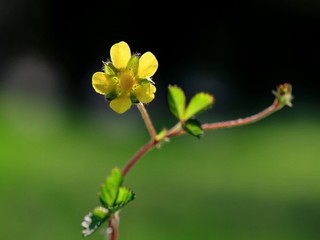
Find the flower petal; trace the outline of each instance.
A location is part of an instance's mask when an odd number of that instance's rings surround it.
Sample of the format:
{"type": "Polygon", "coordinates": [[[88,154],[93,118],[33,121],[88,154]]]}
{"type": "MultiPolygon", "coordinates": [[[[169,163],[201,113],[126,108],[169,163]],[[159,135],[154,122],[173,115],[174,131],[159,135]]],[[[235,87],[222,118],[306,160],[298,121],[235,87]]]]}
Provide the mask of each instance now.
{"type": "Polygon", "coordinates": [[[130,97],[126,96],[128,95],[123,95],[117,98],[116,98],[110,102],[110,105],[111,109],[120,114],[121,114],[128,110],[131,106],[132,105],[130,97]]]}
{"type": "Polygon", "coordinates": [[[140,57],[139,62],[138,75],[140,79],[148,78],[153,76],[156,71],[158,67],[158,62],[155,56],[150,52],[146,52],[140,57]]]}
{"type": "Polygon", "coordinates": [[[112,46],[110,50],[110,54],[111,60],[113,64],[117,69],[126,68],[127,64],[131,57],[131,51],[129,46],[126,42],[122,41],[118,43],[117,43],[112,46]]]}
{"type": "Polygon", "coordinates": [[[92,79],[92,85],[95,91],[100,94],[105,95],[109,93],[113,90],[114,87],[111,81],[107,76],[105,73],[101,72],[97,72],[93,74],[92,79]]]}
{"type": "Polygon", "coordinates": [[[138,88],[136,89],[135,94],[138,100],[143,103],[147,103],[151,102],[154,98],[155,97],[154,93],[156,92],[156,87],[154,85],[150,84],[143,84],[138,88]]]}

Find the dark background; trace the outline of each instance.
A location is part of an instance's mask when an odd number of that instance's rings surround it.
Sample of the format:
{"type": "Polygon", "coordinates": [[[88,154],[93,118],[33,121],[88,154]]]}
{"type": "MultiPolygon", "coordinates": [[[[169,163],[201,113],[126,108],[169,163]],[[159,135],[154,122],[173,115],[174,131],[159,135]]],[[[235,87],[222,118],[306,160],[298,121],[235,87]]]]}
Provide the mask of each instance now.
{"type": "MultiPolygon", "coordinates": [[[[167,84],[178,84],[190,95],[198,91],[209,91],[216,96],[216,111],[222,113],[248,109],[255,106],[264,107],[272,101],[271,91],[280,83],[289,82],[293,85],[294,105],[315,109],[319,106],[319,100],[320,26],[320,2],[308,0],[302,1],[244,1],[174,2],[152,1],[148,2],[132,1],[79,1],[75,3],[70,2],[30,0],[31,1],[13,0],[0,2],[0,64],[3,75],[15,68],[16,60],[28,56],[35,56],[48,63],[59,76],[57,82],[48,85],[56,89],[57,98],[65,105],[74,105],[78,108],[84,107],[99,98],[91,87],[91,74],[101,69],[101,61],[109,58],[109,50],[112,44],[122,40],[126,41],[134,52],[153,51],[159,62],[159,68],[153,78],[157,85],[157,97],[154,104],[164,104],[167,84]]],[[[24,86],[26,91],[42,91],[43,84],[40,79],[30,87],[32,80],[24,86]]]]}

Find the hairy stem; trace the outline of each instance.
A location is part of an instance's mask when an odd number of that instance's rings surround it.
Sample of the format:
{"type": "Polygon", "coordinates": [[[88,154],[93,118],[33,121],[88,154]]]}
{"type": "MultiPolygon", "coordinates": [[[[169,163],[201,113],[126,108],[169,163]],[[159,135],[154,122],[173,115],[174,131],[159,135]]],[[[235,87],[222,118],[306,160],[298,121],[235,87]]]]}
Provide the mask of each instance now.
{"type": "MultiPolygon", "coordinates": [[[[274,113],[284,107],[278,104],[280,103],[276,99],[271,106],[270,106],[258,113],[244,118],[239,118],[239,119],[220,122],[201,124],[204,131],[220,129],[225,128],[237,127],[254,123],[274,113]]],[[[144,119],[149,130],[151,136],[151,140],[139,149],[128,162],[122,171],[123,176],[127,174],[130,169],[138,162],[140,158],[157,145],[160,142],[155,138],[156,134],[150,119],[145,108],[144,109],[143,104],[137,106],[138,107],[144,119]]],[[[181,127],[179,123],[173,127],[169,130],[163,139],[169,139],[173,137],[182,135],[186,133],[181,127]]]]}
{"type": "MultiPolygon", "coordinates": [[[[258,113],[244,118],[240,118],[235,120],[231,120],[213,123],[210,123],[202,124],[202,128],[204,131],[221,129],[224,128],[228,128],[237,127],[254,123],[265,118],[270,115],[281,109],[283,107],[280,107],[277,100],[275,100],[271,106],[270,106],[258,113]]],[[[170,131],[168,135],[165,137],[170,138],[176,136],[178,136],[183,134],[186,132],[182,129],[177,130],[179,131],[170,131]]]]}
{"type": "Polygon", "coordinates": [[[117,240],[118,238],[118,216],[114,215],[109,219],[109,220],[110,236],[109,234],[110,240],[117,240]]]}
{"type": "Polygon", "coordinates": [[[232,120],[221,122],[205,124],[201,125],[204,130],[212,130],[224,128],[228,128],[241,126],[251,124],[260,120],[267,117],[268,116],[279,110],[278,104],[276,100],[272,105],[260,112],[251,116],[245,117],[247,118],[240,118],[236,120],[232,120]]]}
{"type": "Polygon", "coordinates": [[[151,137],[151,139],[156,139],[156,135],[157,135],[155,130],[148,113],[143,104],[144,103],[139,102],[137,105],[138,108],[144,121],[147,128],[151,137]]]}

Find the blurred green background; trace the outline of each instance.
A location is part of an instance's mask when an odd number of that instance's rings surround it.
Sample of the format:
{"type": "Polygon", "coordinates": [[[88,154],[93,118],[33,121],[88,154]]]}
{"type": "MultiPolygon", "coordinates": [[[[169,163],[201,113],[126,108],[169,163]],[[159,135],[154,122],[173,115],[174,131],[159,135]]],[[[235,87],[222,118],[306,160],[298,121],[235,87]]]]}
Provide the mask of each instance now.
{"type": "MultiPolygon", "coordinates": [[[[102,97],[93,92],[90,76],[101,68],[101,61],[108,58],[111,45],[122,40],[126,40],[134,52],[153,51],[159,62],[159,68],[153,79],[157,87],[156,99],[146,107],[157,130],[172,126],[175,122],[166,105],[167,84],[178,84],[184,89],[188,98],[198,91],[206,91],[214,94],[216,101],[214,108],[198,117],[203,123],[240,118],[256,113],[273,102],[272,92],[279,83],[290,82],[293,86],[293,108],[286,108],[255,124],[232,129],[224,129],[206,133],[201,140],[186,135],[174,138],[160,148],[147,153],[126,177],[125,184],[136,192],[137,198],[121,212],[120,239],[156,239],[318,240],[320,236],[320,170],[319,79],[320,49],[318,33],[320,29],[320,4],[316,1],[252,1],[230,2],[214,1],[210,3],[184,4],[183,9],[158,1],[147,4],[131,1],[90,1],[71,6],[59,1],[21,0],[0,1],[0,213],[0,238],[6,240],[81,239],[81,221],[86,214],[99,204],[97,193],[101,184],[114,166],[123,167],[128,159],[148,140],[149,136],[137,109],[133,108],[122,116],[111,111],[102,97]]],[[[102,230],[91,235],[87,239],[103,239],[102,230]]]]}
{"type": "MultiPolygon", "coordinates": [[[[126,177],[125,184],[136,192],[137,198],[121,212],[120,239],[280,239],[318,239],[320,235],[319,225],[320,211],[320,190],[319,162],[320,150],[318,116],[306,118],[295,114],[296,108],[291,109],[287,108],[258,123],[245,127],[207,132],[200,140],[187,135],[174,138],[159,149],[155,149],[145,155],[126,177]]],[[[2,97],[0,127],[1,132],[0,171],[1,193],[0,203],[2,216],[0,221],[2,238],[7,240],[24,239],[28,240],[47,239],[81,239],[81,221],[86,214],[99,204],[97,195],[99,187],[114,166],[122,167],[132,154],[148,140],[148,135],[136,109],[129,110],[130,121],[122,116],[115,116],[110,113],[102,114],[98,117],[84,113],[72,115],[42,101],[30,101],[25,99],[6,101],[2,97]]],[[[102,232],[98,231],[87,239],[103,239],[102,232]]],[[[165,119],[160,119],[169,124],[165,119]]]]}

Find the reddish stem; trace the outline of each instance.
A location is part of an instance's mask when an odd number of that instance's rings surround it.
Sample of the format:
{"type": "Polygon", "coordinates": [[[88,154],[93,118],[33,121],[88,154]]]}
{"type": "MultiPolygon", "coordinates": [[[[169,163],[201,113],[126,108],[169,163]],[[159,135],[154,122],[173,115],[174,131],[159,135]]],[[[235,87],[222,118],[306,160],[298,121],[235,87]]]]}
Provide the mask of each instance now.
{"type": "MultiPolygon", "coordinates": [[[[237,127],[254,123],[268,116],[281,109],[282,108],[279,104],[277,100],[275,100],[272,105],[260,112],[251,116],[245,118],[241,118],[234,120],[225,121],[221,122],[213,123],[202,124],[202,128],[204,131],[207,130],[214,130],[224,128],[228,128],[237,127]]],[[[169,131],[170,133],[165,137],[170,138],[176,136],[178,136],[183,134],[186,132],[182,129],[181,129],[177,131],[169,131]]]]}
{"type": "MultiPolygon", "coordinates": [[[[275,100],[272,105],[260,112],[251,116],[245,118],[241,118],[234,120],[225,121],[221,122],[213,123],[202,124],[203,130],[214,130],[224,128],[228,128],[241,126],[250,124],[262,119],[274,113],[282,108],[277,100],[275,100]]],[[[124,177],[132,167],[138,162],[140,158],[159,143],[159,141],[155,139],[151,139],[151,140],[138,150],[128,162],[121,172],[124,177]]],[[[167,133],[164,139],[169,139],[173,137],[185,134],[185,131],[177,125],[170,129],[167,133]]]]}
{"type": "Polygon", "coordinates": [[[111,229],[110,234],[111,235],[107,235],[110,237],[110,240],[117,240],[118,238],[118,221],[116,216],[114,214],[109,220],[109,228],[111,229]]]}

